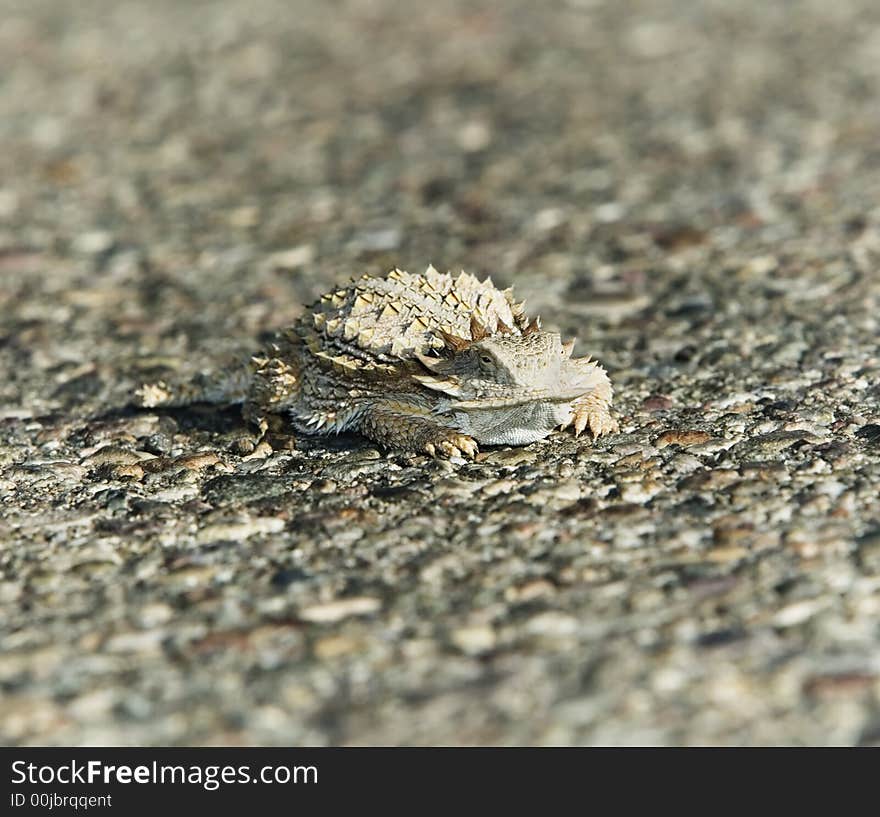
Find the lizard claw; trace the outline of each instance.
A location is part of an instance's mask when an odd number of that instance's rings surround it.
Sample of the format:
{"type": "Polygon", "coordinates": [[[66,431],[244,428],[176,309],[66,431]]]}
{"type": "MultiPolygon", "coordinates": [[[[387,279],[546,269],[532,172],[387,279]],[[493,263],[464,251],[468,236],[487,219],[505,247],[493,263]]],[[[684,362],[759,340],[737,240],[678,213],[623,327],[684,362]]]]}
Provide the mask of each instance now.
{"type": "Polygon", "coordinates": [[[475,458],[478,451],[478,447],[476,441],[469,437],[463,437],[458,440],[458,446],[466,457],[473,460],[475,458]]]}
{"type": "Polygon", "coordinates": [[[433,443],[426,443],[423,450],[434,458],[459,458],[474,459],[478,450],[476,441],[472,438],[465,435],[454,434],[449,437],[433,443]]]}
{"type": "Polygon", "coordinates": [[[136,405],[145,408],[151,408],[160,406],[169,401],[172,396],[172,392],[168,385],[163,381],[154,383],[141,385],[134,393],[135,401],[136,405]]]}
{"type": "Polygon", "coordinates": [[[461,457],[462,453],[459,448],[449,441],[443,441],[439,443],[439,449],[446,457],[450,458],[461,457]]]}
{"type": "Polygon", "coordinates": [[[606,434],[616,432],[620,429],[617,421],[612,417],[606,405],[599,405],[587,406],[576,406],[569,418],[560,426],[561,431],[573,426],[574,435],[578,437],[589,427],[593,437],[597,438],[606,434]]]}

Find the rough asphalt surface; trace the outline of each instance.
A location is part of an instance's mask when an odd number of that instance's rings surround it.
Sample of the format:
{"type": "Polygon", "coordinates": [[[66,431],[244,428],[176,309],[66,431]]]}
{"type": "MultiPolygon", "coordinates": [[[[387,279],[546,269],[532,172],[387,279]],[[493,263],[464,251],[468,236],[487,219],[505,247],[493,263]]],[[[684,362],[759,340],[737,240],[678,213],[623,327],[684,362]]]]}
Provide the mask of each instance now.
{"type": "Polygon", "coordinates": [[[880,103],[880,8],[874,0],[563,2],[236,2],[0,0],[0,741],[9,744],[870,744],[880,742],[880,103]],[[234,409],[133,410],[128,396],[140,381],[189,376],[247,353],[333,283],[362,272],[431,264],[512,283],[547,326],[579,337],[578,350],[596,354],[613,376],[621,432],[597,443],[563,434],[527,448],[485,450],[475,464],[450,464],[381,450],[357,437],[312,438],[243,458],[236,443],[247,430],[234,409]]]}

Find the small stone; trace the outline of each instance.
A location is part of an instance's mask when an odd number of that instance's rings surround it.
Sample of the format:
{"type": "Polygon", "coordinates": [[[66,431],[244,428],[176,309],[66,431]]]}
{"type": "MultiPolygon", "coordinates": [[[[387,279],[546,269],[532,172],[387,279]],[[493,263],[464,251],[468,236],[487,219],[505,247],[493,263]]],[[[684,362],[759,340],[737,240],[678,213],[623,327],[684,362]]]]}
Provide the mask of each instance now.
{"type": "Polygon", "coordinates": [[[496,643],[496,634],[491,627],[478,625],[459,628],[452,633],[452,642],[463,652],[469,655],[477,655],[485,653],[493,649],[496,643]]]}
{"type": "Polygon", "coordinates": [[[745,268],[746,275],[758,277],[764,276],[776,270],[779,264],[778,260],[775,256],[767,255],[755,257],[748,262],[745,268]]]}
{"type": "Polygon", "coordinates": [[[577,481],[570,480],[557,483],[552,490],[552,495],[554,499],[564,502],[573,502],[577,500],[582,496],[583,490],[583,486],[577,481]]]}
{"type": "Polygon", "coordinates": [[[642,404],[642,410],[649,412],[656,412],[670,409],[674,404],[671,398],[661,395],[652,395],[644,400],[642,404]]]}
{"type": "Polygon", "coordinates": [[[139,463],[145,460],[152,459],[153,455],[142,452],[133,451],[113,445],[106,445],[101,447],[82,459],[82,462],[91,466],[112,465],[130,465],[139,463]]]}
{"type": "Polygon", "coordinates": [[[19,199],[15,192],[7,189],[0,189],[0,218],[9,218],[15,214],[19,207],[19,199]]]}
{"type": "Polygon", "coordinates": [[[620,489],[620,497],[625,502],[636,504],[643,504],[649,501],[661,491],[663,487],[662,484],[652,480],[648,480],[641,482],[625,483],[620,489]]]}
{"type": "Polygon", "coordinates": [[[274,517],[257,517],[241,522],[216,523],[206,526],[197,533],[197,540],[201,543],[207,543],[215,541],[243,541],[253,536],[281,532],[285,527],[285,520],[274,517]]]}
{"type": "Polygon", "coordinates": [[[502,494],[507,494],[512,492],[518,487],[518,483],[513,480],[507,479],[500,479],[483,486],[481,490],[483,494],[490,497],[502,494]]]}
{"type": "Polygon", "coordinates": [[[675,54],[680,47],[679,43],[683,32],[680,27],[671,23],[648,20],[639,20],[628,30],[625,42],[630,52],[634,57],[647,60],[654,60],[675,54]]]}
{"type": "Polygon", "coordinates": [[[136,617],[139,624],[145,628],[149,629],[166,623],[172,619],[174,615],[173,609],[167,604],[160,602],[153,602],[145,605],[141,608],[136,617]]]}
{"type": "Polygon", "coordinates": [[[577,501],[581,497],[583,490],[582,486],[576,481],[566,481],[553,485],[539,488],[526,496],[525,501],[538,508],[550,506],[555,507],[577,501]]]}
{"type": "Polygon", "coordinates": [[[0,603],[9,603],[17,601],[22,596],[23,588],[21,584],[10,581],[0,582],[0,603]]]}
{"type": "Polygon", "coordinates": [[[751,553],[748,549],[740,547],[716,547],[706,553],[706,557],[709,561],[720,564],[724,564],[746,558],[751,553]]]}
{"type": "Polygon", "coordinates": [[[388,252],[396,249],[400,246],[402,239],[402,233],[400,229],[396,227],[383,228],[359,234],[355,239],[355,244],[360,252],[371,253],[375,253],[388,252]]]}
{"type": "Polygon", "coordinates": [[[457,135],[457,140],[460,148],[464,151],[470,153],[485,150],[489,145],[491,141],[492,135],[491,129],[488,123],[481,121],[473,121],[465,124],[459,131],[457,135]]]}
{"type": "Polygon", "coordinates": [[[755,437],[748,439],[737,445],[737,450],[743,447],[750,451],[776,454],[789,448],[798,442],[805,440],[809,442],[819,442],[819,439],[807,431],[780,431],[761,434],[755,437]]]}
{"type": "Polygon", "coordinates": [[[333,623],[354,616],[366,616],[376,613],[381,607],[380,599],[371,597],[353,597],[320,604],[312,605],[303,609],[299,613],[299,618],[305,621],[315,623],[333,623]]]}
{"type": "Polygon", "coordinates": [[[559,208],[546,208],[537,212],[533,219],[533,225],[536,231],[542,233],[548,233],[565,223],[565,214],[563,210],[559,208]]]}
{"type": "Polygon", "coordinates": [[[318,640],[314,643],[313,650],[315,657],[324,660],[330,660],[353,653],[361,647],[362,642],[356,639],[347,636],[336,635],[323,638],[318,640]]]}
{"type": "Polygon", "coordinates": [[[536,458],[536,453],[526,448],[512,448],[508,449],[493,450],[480,455],[478,461],[490,464],[496,464],[513,467],[526,463],[534,462],[536,458]]]}
{"type": "Polygon", "coordinates": [[[113,708],[120,693],[118,688],[111,687],[96,689],[82,694],[72,700],[65,703],[65,712],[68,717],[72,717],[86,723],[93,722],[107,715],[113,708]]]}
{"type": "Polygon", "coordinates": [[[221,466],[221,470],[231,471],[232,469],[224,463],[217,453],[213,452],[199,452],[191,454],[185,455],[179,457],[174,460],[175,465],[182,467],[188,470],[199,471],[211,467],[221,466]]]}
{"type": "Polygon", "coordinates": [[[138,464],[126,464],[115,467],[112,472],[115,477],[122,479],[132,479],[136,481],[143,479],[145,472],[143,468],[138,464]]]}
{"type": "MultiPolygon", "coordinates": [[[[263,440],[254,447],[252,451],[242,458],[246,461],[265,459],[271,456],[274,452],[272,445],[263,440]]],[[[245,441],[239,438],[236,442],[237,450],[242,451],[245,441]]]]}
{"type": "Polygon", "coordinates": [[[435,483],[436,490],[439,494],[460,497],[468,497],[473,495],[476,491],[480,489],[480,483],[453,478],[438,479],[435,483]]]}
{"type": "Polygon", "coordinates": [[[830,598],[818,598],[795,602],[779,610],[774,616],[772,621],[775,626],[782,628],[787,628],[801,624],[809,620],[830,604],[830,598]]]}
{"type": "Polygon", "coordinates": [[[315,254],[314,247],[308,243],[285,250],[274,253],[270,255],[267,261],[269,267],[273,269],[288,271],[298,270],[308,266],[313,262],[315,254]]]}
{"type": "Polygon", "coordinates": [[[231,226],[244,229],[252,227],[258,224],[260,219],[260,212],[258,207],[251,205],[242,205],[229,211],[228,216],[228,222],[231,226]]]}
{"type": "Polygon", "coordinates": [[[560,462],[557,468],[557,472],[560,477],[566,479],[572,476],[575,470],[575,465],[571,460],[567,459],[560,462]]]}
{"type": "Polygon", "coordinates": [[[543,579],[539,579],[527,583],[521,586],[508,588],[505,592],[505,599],[512,602],[523,603],[555,594],[556,589],[552,583],[543,579]]]}
{"type": "Polygon", "coordinates": [[[111,653],[133,653],[142,654],[160,651],[162,643],[166,636],[165,630],[132,631],[116,634],[110,637],[103,646],[104,651],[111,653]]]}
{"type": "Polygon", "coordinates": [[[596,220],[601,223],[611,223],[620,221],[623,216],[625,211],[623,206],[617,202],[608,202],[596,207],[595,214],[596,220]]]}
{"type": "Polygon", "coordinates": [[[525,629],[528,634],[541,637],[569,638],[575,635],[578,629],[578,620],[572,616],[560,612],[550,611],[534,616],[526,622],[525,629]]]}
{"type": "Polygon", "coordinates": [[[93,231],[78,235],[73,241],[72,248],[75,252],[82,255],[92,256],[100,255],[109,251],[114,246],[114,239],[112,233],[101,231],[93,231]]]}
{"type": "Polygon", "coordinates": [[[677,445],[685,447],[705,443],[712,439],[711,435],[703,431],[691,430],[671,430],[663,433],[656,438],[655,444],[658,449],[664,448],[670,445],[677,445]]]}

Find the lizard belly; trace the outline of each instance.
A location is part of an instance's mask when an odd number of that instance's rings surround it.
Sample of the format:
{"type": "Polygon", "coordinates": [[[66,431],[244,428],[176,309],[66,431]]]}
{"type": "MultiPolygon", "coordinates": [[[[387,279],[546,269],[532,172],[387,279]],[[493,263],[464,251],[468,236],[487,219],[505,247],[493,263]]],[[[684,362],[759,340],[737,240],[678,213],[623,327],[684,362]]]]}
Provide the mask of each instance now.
{"type": "Polygon", "coordinates": [[[552,431],[566,420],[570,414],[570,405],[542,401],[524,404],[503,410],[491,410],[472,412],[456,412],[454,424],[458,430],[475,438],[482,445],[524,445],[546,438],[552,431]]]}

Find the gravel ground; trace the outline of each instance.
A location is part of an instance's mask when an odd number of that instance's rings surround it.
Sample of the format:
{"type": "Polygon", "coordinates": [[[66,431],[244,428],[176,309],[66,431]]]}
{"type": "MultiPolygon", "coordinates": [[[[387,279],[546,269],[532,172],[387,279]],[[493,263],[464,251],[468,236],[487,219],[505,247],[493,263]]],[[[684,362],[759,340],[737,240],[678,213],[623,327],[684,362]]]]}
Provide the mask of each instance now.
{"type": "Polygon", "coordinates": [[[481,2],[240,2],[0,0],[0,740],[6,744],[867,744],[880,743],[880,276],[880,8],[874,0],[481,2]],[[292,447],[248,458],[235,453],[244,426],[236,410],[134,410],[128,400],[139,381],[190,375],[246,353],[334,282],[395,266],[420,272],[428,263],[512,283],[548,327],[574,334],[612,373],[621,432],[596,443],[562,434],[523,449],[486,449],[475,464],[452,465],[379,449],[357,437],[298,439],[292,447]]]}

